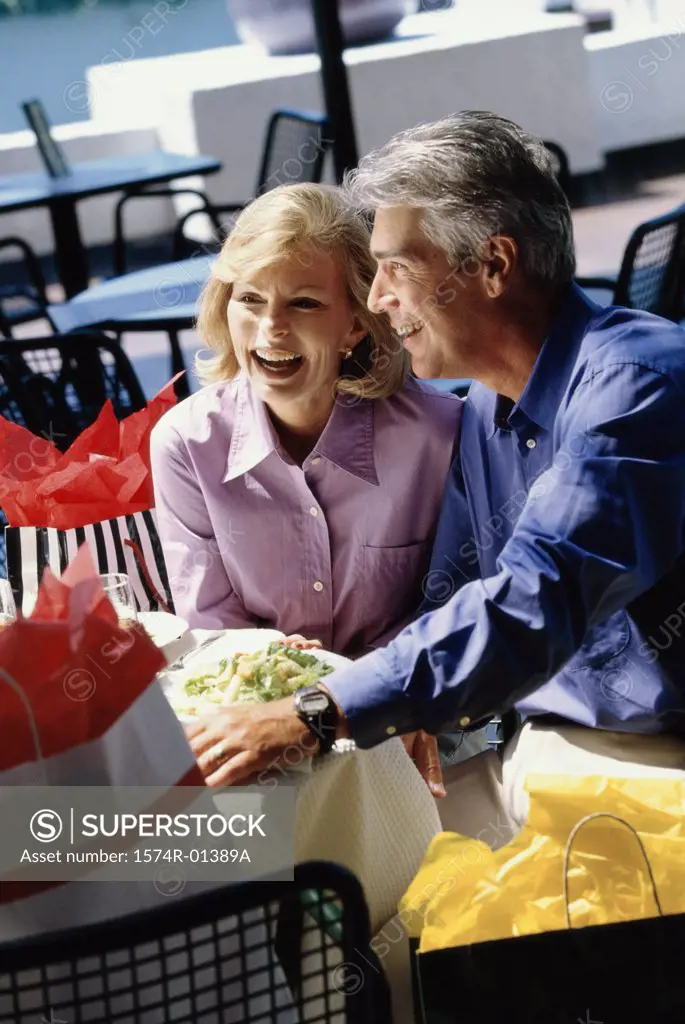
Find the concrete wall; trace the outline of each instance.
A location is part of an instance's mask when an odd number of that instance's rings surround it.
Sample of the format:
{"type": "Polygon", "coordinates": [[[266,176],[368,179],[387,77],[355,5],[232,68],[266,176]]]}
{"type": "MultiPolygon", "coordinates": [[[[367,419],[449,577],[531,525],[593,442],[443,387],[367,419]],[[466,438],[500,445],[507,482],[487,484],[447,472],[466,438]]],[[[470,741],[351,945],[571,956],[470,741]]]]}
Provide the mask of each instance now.
{"type": "MultiPolygon", "coordinates": [[[[685,19],[657,30],[584,35],[581,19],[573,15],[520,14],[510,20],[503,6],[495,19],[481,17],[477,0],[462,0],[462,10],[407,18],[400,28],[398,41],[350,50],[346,53],[360,152],[380,145],[399,129],[464,108],[489,108],[509,116],[540,136],[559,142],[568,152],[573,173],[599,170],[605,152],[684,135],[681,98],[685,93],[685,19]]],[[[68,96],[74,105],[79,96],[91,105],[92,122],[62,126],[55,132],[73,162],[116,153],[139,153],[160,146],[180,153],[203,153],[221,158],[225,169],[203,183],[211,196],[224,202],[252,197],[268,114],[278,105],[323,109],[318,59],[315,55],[271,58],[252,47],[228,46],[164,57],[145,57],[142,44],[140,58],[117,62],[100,59],[68,96]]],[[[31,211],[0,217],[0,235],[16,233],[28,238],[41,253],[52,249],[49,223],[45,211],[31,211]]],[[[0,135],[0,176],[40,167],[29,132],[0,135]]],[[[111,242],[113,197],[87,200],[79,206],[83,235],[88,244],[111,242]]],[[[131,236],[150,235],[171,228],[176,212],[170,203],[138,204],[131,236]]],[[[168,17],[164,32],[172,33],[193,8],[215,0],[167,0],[185,6],[168,17]]],[[[0,45],[4,45],[4,24],[0,23],[0,45]]]]}
{"type": "MultiPolygon", "coordinates": [[[[603,162],[593,121],[582,30],[574,17],[556,16],[541,30],[506,36],[494,39],[470,38],[456,32],[436,40],[407,39],[392,48],[384,44],[348,52],[347,59],[359,148],[361,154],[385,142],[393,133],[419,122],[432,120],[459,109],[488,108],[513,118],[543,137],[556,140],[567,149],[573,171],[580,172],[599,168],[603,162]]],[[[194,136],[199,152],[211,152],[224,161],[224,171],[207,182],[211,196],[224,199],[252,195],[266,120],[278,95],[278,104],[322,109],[322,100],[317,58],[290,58],[289,74],[266,61],[261,79],[192,90],[194,136]]],[[[179,131],[174,113],[178,103],[170,97],[166,113],[159,121],[160,136],[163,140],[179,131]]]]}
{"type": "MultiPolygon", "coordinates": [[[[384,143],[396,130],[464,108],[490,108],[516,119],[533,132],[557,141],[567,149],[574,172],[596,170],[602,163],[592,104],[582,19],[572,15],[508,15],[503,7],[496,19],[484,17],[472,6],[470,15],[465,4],[443,14],[420,14],[404,20],[396,41],[350,50],[346,53],[360,152],[384,143]]],[[[134,108],[138,118],[155,121],[164,148],[213,154],[224,162],[224,171],[206,182],[211,196],[227,201],[252,196],[267,118],[276,105],[323,109],[318,59],[315,55],[271,58],[250,47],[212,49],[192,59],[189,55],[93,70],[94,115],[111,118],[134,108]],[[147,64],[156,84],[154,90],[143,90],[147,64]]]]}
{"type": "Polygon", "coordinates": [[[626,33],[607,33],[588,37],[585,44],[588,55],[593,109],[597,115],[602,148],[606,152],[684,137],[685,133],[685,109],[682,104],[685,93],[685,6],[677,20],[664,22],[661,26],[642,33],[639,37],[626,33]]]}
{"type": "MultiPolygon", "coordinates": [[[[181,153],[204,153],[221,158],[225,169],[205,182],[209,195],[221,201],[249,199],[253,193],[267,118],[276,105],[323,109],[318,59],[314,54],[274,58],[250,46],[218,46],[206,51],[154,57],[147,48],[172,44],[172,37],[216,0],[167,0],[178,5],[157,34],[152,35],[153,20],[126,6],[127,24],[120,23],[107,40],[101,39],[103,53],[84,77],[71,83],[65,95],[71,106],[89,105],[93,121],[63,126],[55,131],[72,161],[118,153],[138,153],[158,146],[181,153]],[[112,61],[112,52],[128,53],[138,45],[137,59],[112,61]]],[[[508,14],[508,5],[498,6],[497,18],[483,16],[480,0],[464,0],[452,11],[408,17],[399,28],[397,41],[349,50],[346,55],[361,153],[382,143],[398,129],[466,107],[488,107],[515,118],[532,131],[561,143],[568,150],[573,171],[593,170],[602,162],[592,115],[581,18],[570,15],[508,14]]],[[[0,234],[15,232],[30,240],[40,252],[51,251],[52,241],[47,214],[39,209],[0,218],[0,234]]],[[[79,210],[83,236],[89,245],[112,240],[113,196],[81,202],[79,210]]],[[[29,133],[0,136],[0,176],[40,166],[29,133]]],[[[184,202],[138,204],[130,232],[132,237],[149,235],[169,229],[184,202]]],[[[28,55],[25,64],[37,66],[38,56],[28,55]]],[[[53,95],[51,113],[56,122],[55,105],[60,98],[53,95]]],[[[214,10],[215,24],[226,25],[214,10]]],[[[156,0],[157,15],[165,0],[156,0]]]]}

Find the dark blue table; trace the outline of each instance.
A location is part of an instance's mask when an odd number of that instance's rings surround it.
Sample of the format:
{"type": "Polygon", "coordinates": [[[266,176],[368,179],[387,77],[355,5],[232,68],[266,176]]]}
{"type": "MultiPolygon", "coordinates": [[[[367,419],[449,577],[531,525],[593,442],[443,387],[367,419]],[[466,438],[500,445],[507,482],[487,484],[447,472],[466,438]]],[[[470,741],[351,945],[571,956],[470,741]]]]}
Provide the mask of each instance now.
{"type": "MultiPolygon", "coordinates": [[[[209,275],[214,256],[199,256],[181,261],[145,269],[105,281],[84,291],[65,303],[50,306],[48,310],[52,322],[57,330],[63,333],[90,327],[115,331],[119,334],[128,331],[165,331],[170,341],[170,376],[186,369],[178,335],[180,331],[192,328],[195,321],[198,299],[209,275]]],[[[185,376],[178,384],[177,393],[188,394],[188,382],[185,376]]]]}
{"type": "Polygon", "coordinates": [[[102,194],[119,191],[131,191],[194,175],[205,175],[217,172],[222,166],[217,159],[200,155],[191,156],[169,153],[160,150],[144,154],[112,157],[74,165],[69,175],[53,179],[45,172],[27,173],[0,178],[0,213],[44,206],[48,208],[52,223],[57,271],[68,299],[89,287],[89,275],[87,253],[81,238],[76,206],[80,200],[102,194]]]}

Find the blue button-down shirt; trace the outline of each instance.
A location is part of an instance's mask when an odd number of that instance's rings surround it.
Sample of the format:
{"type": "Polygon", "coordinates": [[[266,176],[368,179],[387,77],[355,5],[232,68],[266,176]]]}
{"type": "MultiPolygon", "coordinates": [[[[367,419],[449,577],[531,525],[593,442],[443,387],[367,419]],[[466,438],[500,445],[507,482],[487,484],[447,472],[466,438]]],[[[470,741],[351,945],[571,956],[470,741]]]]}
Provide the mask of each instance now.
{"type": "Polygon", "coordinates": [[[514,706],[523,714],[625,732],[685,731],[685,331],[649,314],[614,307],[601,310],[574,285],[540,352],[524,392],[515,406],[479,383],[472,386],[464,410],[459,454],[452,465],[430,572],[425,582],[426,612],[389,644],[325,681],[348,717],[352,735],[361,746],[370,746],[395,733],[424,728],[434,733],[458,724],[467,727],[514,706]]]}

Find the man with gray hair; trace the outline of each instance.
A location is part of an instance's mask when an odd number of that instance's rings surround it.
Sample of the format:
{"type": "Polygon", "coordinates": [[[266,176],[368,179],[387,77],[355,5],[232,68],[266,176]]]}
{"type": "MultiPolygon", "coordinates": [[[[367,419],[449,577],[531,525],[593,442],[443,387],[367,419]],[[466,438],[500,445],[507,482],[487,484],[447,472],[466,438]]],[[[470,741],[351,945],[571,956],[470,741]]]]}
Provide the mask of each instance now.
{"type": "Polygon", "coordinates": [[[334,736],[350,735],[364,748],[397,734],[416,733],[415,755],[428,777],[436,778],[434,735],[447,728],[470,729],[514,708],[525,721],[500,758],[492,749],[454,767],[442,819],[448,826],[498,845],[527,819],[526,774],[532,772],[614,775],[678,773],[685,771],[685,643],[677,629],[660,645],[662,627],[685,609],[685,334],[677,325],[637,311],[597,307],[572,283],[575,267],[570,210],[542,143],[509,121],[486,112],[466,112],[403,132],[363,159],[346,184],[352,197],[375,215],[371,247],[378,264],[368,306],[388,316],[420,377],[467,377],[473,380],[464,411],[459,452],[451,468],[422,615],[389,644],[292,699],[248,710],[232,708],[191,739],[211,783],[234,783],[268,767],[287,745],[318,736],[325,751],[334,736]],[[211,748],[221,738],[224,764],[212,764],[211,748]],[[488,833],[493,820],[504,826],[488,833]]]}

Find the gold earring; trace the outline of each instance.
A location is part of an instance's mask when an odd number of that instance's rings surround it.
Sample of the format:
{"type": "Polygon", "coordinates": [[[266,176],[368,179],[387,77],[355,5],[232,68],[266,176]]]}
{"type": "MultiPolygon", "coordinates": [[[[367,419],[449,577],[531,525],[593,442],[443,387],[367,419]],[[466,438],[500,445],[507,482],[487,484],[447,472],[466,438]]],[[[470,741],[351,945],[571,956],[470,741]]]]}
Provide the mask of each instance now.
{"type": "Polygon", "coordinates": [[[349,348],[345,350],[344,350],[342,354],[344,359],[349,359],[352,354],[352,350],[353,349],[349,348]]]}

